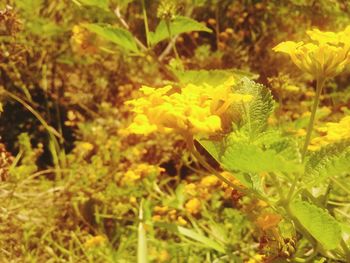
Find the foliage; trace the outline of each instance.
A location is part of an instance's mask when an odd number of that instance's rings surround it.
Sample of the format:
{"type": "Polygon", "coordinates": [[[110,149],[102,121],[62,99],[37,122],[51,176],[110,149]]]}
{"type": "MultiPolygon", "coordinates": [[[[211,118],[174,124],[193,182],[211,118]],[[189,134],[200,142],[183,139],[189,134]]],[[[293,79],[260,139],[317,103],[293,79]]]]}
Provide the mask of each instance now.
{"type": "Polygon", "coordinates": [[[138,0],[101,0],[46,1],[10,0],[0,4],[0,114],[0,259],[5,262],[309,262],[350,262],[349,220],[350,172],[349,94],[348,47],[349,4],[345,1],[311,1],[305,0],[275,1],[257,0],[220,1],[184,0],[160,1],[138,0]],[[287,52],[298,66],[313,76],[328,78],[315,91],[309,74],[301,74],[289,61],[271,49],[281,42],[276,51],[287,52]],[[291,42],[304,36],[307,31],[313,45],[291,42]],[[312,134],[308,128],[310,122],[314,128],[312,134]],[[305,143],[308,133],[311,144],[305,143]]]}

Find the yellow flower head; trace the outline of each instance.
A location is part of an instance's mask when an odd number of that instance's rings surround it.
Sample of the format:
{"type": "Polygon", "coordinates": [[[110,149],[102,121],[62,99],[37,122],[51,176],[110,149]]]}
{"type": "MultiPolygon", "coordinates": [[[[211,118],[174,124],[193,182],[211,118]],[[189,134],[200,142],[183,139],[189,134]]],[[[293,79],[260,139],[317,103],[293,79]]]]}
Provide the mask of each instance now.
{"type": "Polygon", "coordinates": [[[201,203],[199,199],[197,198],[193,198],[191,199],[185,204],[185,208],[188,213],[193,214],[198,214],[200,212],[201,208],[201,203]]]}
{"type": "Polygon", "coordinates": [[[231,79],[219,86],[202,85],[198,86],[190,83],[179,91],[175,91],[172,86],[166,86],[158,89],[150,87],[144,86],[141,89],[144,95],[143,97],[129,101],[126,103],[133,106],[133,110],[136,114],[133,123],[129,126],[128,130],[133,133],[138,134],[148,134],[155,131],[166,132],[176,131],[181,134],[192,135],[202,134],[209,135],[221,130],[221,115],[235,102],[243,102],[250,99],[249,95],[234,94],[232,91],[233,80],[231,79]]]}
{"type": "Polygon", "coordinates": [[[277,52],[281,52],[289,54],[294,64],[299,68],[317,78],[321,78],[334,77],[343,71],[346,65],[350,63],[350,25],[345,30],[337,33],[331,32],[323,32],[317,29],[306,31],[312,41],[308,43],[288,41],[279,44],[272,49],[277,52]]]}
{"type": "Polygon", "coordinates": [[[106,242],[106,238],[105,237],[101,235],[96,235],[98,236],[94,236],[89,239],[84,243],[84,247],[86,248],[90,248],[99,246],[106,242]]]}

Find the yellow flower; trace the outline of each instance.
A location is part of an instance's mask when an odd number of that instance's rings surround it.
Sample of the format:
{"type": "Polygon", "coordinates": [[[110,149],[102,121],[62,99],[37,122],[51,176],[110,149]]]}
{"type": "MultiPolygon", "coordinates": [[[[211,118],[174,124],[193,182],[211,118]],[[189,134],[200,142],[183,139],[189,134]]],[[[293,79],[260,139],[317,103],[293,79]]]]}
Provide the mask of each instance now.
{"type": "Polygon", "coordinates": [[[200,183],[203,187],[212,187],[216,186],[219,182],[219,180],[216,176],[212,175],[208,176],[207,176],[202,179],[200,183]]]}
{"type": "Polygon", "coordinates": [[[255,255],[250,259],[245,263],[262,263],[264,260],[264,255],[256,254],[258,255],[255,255]]]}
{"type": "Polygon", "coordinates": [[[343,71],[346,65],[350,63],[350,25],[343,31],[338,33],[330,32],[323,32],[317,29],[306,31],[312,41],[308,43],[288,41],[279,44],[272,49],[277,52],[281,52],[289,54],[294,64],[299,68],[317,78],[321,78],[334,77],[343,71]]]}
{"type": "Polygon", "coordinates": [[[128,128],[130,132],[137,134],[148,134],[155,131],[168,132],[176,131],[184,135],[195,135],[200,134],[205,135],[212,134],[221,130],[221,115],[235,102],[243,102],[252,98],[248,95],[234,94],[232,91],[233,80],[229,79],[226,83],[218,86],[203,85],[199,86],[193,84],[189,84],[177,92],[172,86],[166,86],[158,89],[150,87],[144,86],[141,89],[144,95],[143,97],[129,101],[126,103],[133,106],[133,110],[136,114],[133,122],[128,128]]]}
{"type": "Polygon", "coordinates": [[[124,185],[131,185],[135,183],[137,181],[148,176],[149,175],[153,173],[159,174],[163,169],[157,166],[151,165],[144,163],[140,163],[131,169],[126,172],[121,179],[121,184],[124,185]]]}
{"type": "Polygon", "coordinates": [[[312,151],[318,150],[319,149],[323,146],[342,140],[349,139],[350,137],[350,116],[345,116],[337,123],[331,122],[325,123],[327,124],[323,127],[318,128],[318,131],[325,134],[324,136],[320,136],[313,139],[312,138],[311,144],[310,144],[308,149],[312,151]]]}
{"type": "Polygon", "coordinates": [[[85,248],[90,248],[98,246],[102,244],[106,241],[106,238],[105,237],[101,235],[97,235],[97,236],[92,237],[85,242],[84,245],[85,248]]]}
{"type": "Polygon", "coordinates": [[[188,213],[193,214],[197,214],[199,213],[201,208],[201,204],[198,198],[193,198],[189,200],[185,205],[185,209],[186,209],[188,213]]]}
{"type": "Polygon", "coordinates": [[[123,178],[122,179],[121,183],[123,184],[121,185],[132,185],[133,183],[141,178],[140,174],[133,172],[135,171],[130,170],[125,173],[123,178]]]}
{"type": "Polygon", "coordinates": [[[187,222],[182,216],[178,216],[177,220],[178,224],[183,225],[183,226],[187,224],[187,222]]]}

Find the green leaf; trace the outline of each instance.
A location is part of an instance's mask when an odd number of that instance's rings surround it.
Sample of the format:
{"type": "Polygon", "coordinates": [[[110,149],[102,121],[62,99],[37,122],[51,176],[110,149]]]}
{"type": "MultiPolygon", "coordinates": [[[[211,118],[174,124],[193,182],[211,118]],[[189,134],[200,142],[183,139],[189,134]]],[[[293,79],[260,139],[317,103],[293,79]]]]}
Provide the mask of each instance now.
{"type": "Polygon", "coordinates": [[[323,249],[329,250],[337,248],[340,242],[342,237],[341,232],[341,227],[337,220],[330,215],[327,211],[320,208],[310,203],[304,201],[296,200],[290,204],[290,210],[293,215],[306,230],[325,248],[323,249]]]}
{"type": "MultiPolygon", "coordinates": [[[[213,31],[204,25],[190,18],[181,16],[176,16],[170,23],[170,31],[172,36],[178,35],[178,34],[190,32],[195,31],[202,31],[209,32],[213,31]]],[[[156,32],[150,32],[150,41],[152,45],[155,45],[161,41],[162,41],[169,38],[169,33],[168,28],[166,23],[163,19],[158,25],[155,31],[156,32]]]]}
{"type": "Polygon", "coordinates": [[[160,222],[156,222],[155,225],[159,227],[166,228],[167,230],[177,234],[191,239],[196,241],[200,244],[198,245],[204,246],[208,248],[210,248],[222,253],[225,253],[225,249],[224,246],[217,242],[207,237],[201,233],[197,231],[172,224],[168,223],[160,222]]]}
{"type": "Polygon", "coordinates": [[[257,146],[249,142],[237,141],[228,146],[224,154],[221,159],[224,168],[232,172],[238,171],[243,172],[251,173],[272,172],[280,172],[289,174],[297,172],[302,172],[303,168],[300,163],[299,163],[294,160],[290,160],[283,158],[283,156],[274,150],[270,149],[264,150],[257,146]]]}
{"type": "Polygon", "coordinates": [[[72,0],[79,5],[89,6],[96,7],[97,7],[104,10],[108,11],[109,9],[109,0],[72,0]]]}
{"type": "Polygon", "coordinates": [[[254,79],[258,77],[257,75],[252,73],[240,70],[234,69],[228,69],[226,70],[196,70],[178,71],[174,71],[174,73],[182,84],[187,85],[185,84],[194,83],[200,85],[205,83],[206,84],[215,86],[223,84],[228,78],[233,77],[240,79],[246,77],[250,79],[254,79]]]}
{"type": "Polygon", "coordinates": [[[179,226],[178,225],[177,229],[179,232],[181,234],[186,237],[190,238],[202,244],[219,252],[224,253],[225,253],[225,248],[221,245],[213,240],[212,240],[201,234],[190,229],[179,226]]]}
{"type": "Polygon", "coordinates": [[[148,261],[147,244],[147,240],[145,227],[143,222],[144,218],[143,213],[143,201],[141,201],[139,215],[139,220],[140,220],[138,228],[138,237],[137,256],[137,263],[147,263],[148,261]]]}
{"type": "Polygon", "coordinates": [[[27,22],[26,26],[28,31],[29,32],[36,35],[40,36],[44,38],[48,38],[56,36],[59,34],[64,32],[64,30],[59,26],[53,22],[46,19],[40,18],[38,18],[31,21],[27,22]]]}
{"type": "Polygon", "coordinates": [[[342,175],[350,173],[350,140],[340,142],[323,147],[318,151],[311,154],[307,161],[305,171],[305,181],[314,181],[318,183],[332,176],[342,175]]]}
{"type": "Polygon", "coordinates": [[[84,24],[83,26],[90,31],[111,42],[117,45],[121,48],[127,51],[135,53],[139,53],[139,52],[135,39],[132,34],[128,31],[124,29],[110,26],[111,25],[89,24],[84,24]]]}
{"type": "Polygon", "coordinates": [[[298,163],[301,163],[301,155],[298,143],[293,137],[282,136],[281,132],[277,130],[268,130],[259,134],[253,141],[253,143],[263,149],[269,149],[273,150],[287,160],[292,160],[298,163]]]}
{"type": "Polygon", "coordinates": [[[267,121],[270,115],[274,109],[274,102],[273,98],[269,89],[264,86],[246,78],[243,78],[239,84],[237,84],[237,92],[243,94],[252,95],[253,99],[249,102],[244,104],[244,106],[241,110],[243,121],[242,125],[241,130],[248,134],[250,138],[254,138],[260,133],[266,130],[267,125],[267,121]]]}
{"type": "Polygon", "coordinates": [[[224,147],[222,142],[210,140],[208,139],[200,139],[202,140],[198,140],[198,141],[205,150],[218,162],[220,162],[220,159],[224,152],[224,147]]]}

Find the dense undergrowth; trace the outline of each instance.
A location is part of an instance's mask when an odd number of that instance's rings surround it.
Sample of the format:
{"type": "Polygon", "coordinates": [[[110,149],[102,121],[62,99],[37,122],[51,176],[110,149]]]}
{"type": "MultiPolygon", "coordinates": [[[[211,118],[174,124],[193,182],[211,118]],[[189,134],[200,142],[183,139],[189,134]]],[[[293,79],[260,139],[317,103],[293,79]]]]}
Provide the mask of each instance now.
{"type": "Polygon", "coordinates": [[[350,35],[349,2],[340,0],[290,0],[286,1],[246,0],[229,1],[189,0],[156,1],[140,0],[8,0],[0,6],[0,262],[297,262],[350,262],[350,73],[350,35]]]}

